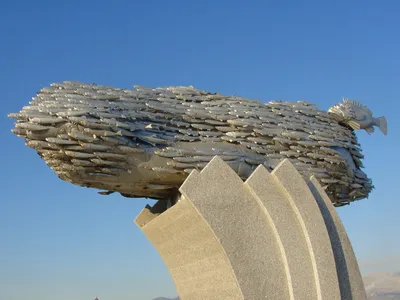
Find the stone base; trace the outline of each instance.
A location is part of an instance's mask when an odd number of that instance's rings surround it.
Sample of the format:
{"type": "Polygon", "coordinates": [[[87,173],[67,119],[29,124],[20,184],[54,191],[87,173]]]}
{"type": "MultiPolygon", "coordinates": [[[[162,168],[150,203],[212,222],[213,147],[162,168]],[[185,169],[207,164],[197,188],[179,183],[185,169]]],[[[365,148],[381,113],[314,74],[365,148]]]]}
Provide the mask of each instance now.
{"type": "Polygon", "coordinates": [[[200,172],[193,171],[180,188],[181,195],[173,206],[167,209],[165,202],[157,202],[153,207],[147,206],[134,221],[160,253],[170,272],[182,300],[297,299],[311,300],[315,299],[346,300],[366,299],[366,294],[356,259],[344,228],[331,202],[316,179],[312,177],[307,183],[288,160],[283,161],[271,174],[263,166],[259,166],[245,182],[220,158],[216,157],[200,172]]]}

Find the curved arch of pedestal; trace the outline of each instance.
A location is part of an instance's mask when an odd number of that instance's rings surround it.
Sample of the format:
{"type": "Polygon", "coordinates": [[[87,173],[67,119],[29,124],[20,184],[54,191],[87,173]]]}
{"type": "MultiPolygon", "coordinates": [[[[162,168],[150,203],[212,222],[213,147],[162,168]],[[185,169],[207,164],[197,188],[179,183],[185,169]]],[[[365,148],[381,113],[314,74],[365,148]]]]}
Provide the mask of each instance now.
{"type": "Polygon", "coordinates": [[[216,157],[200,172],[193,171],[180,188],[181,195],[178,202],[167,210],[161,201],[152,207],[146,207],[140,214],[135,221],[160,254],[168,268],[182,300],[291,299],[327,299],[332,300],[347,299],[352,300],[367,299],[356,259],[349,240],[339,217],[325,192],[316,179],[312,178],[306,182],[290,162],[285,160],[270,173],[263,166],[259,166],[245,182],[220,158],[216,157]]]}

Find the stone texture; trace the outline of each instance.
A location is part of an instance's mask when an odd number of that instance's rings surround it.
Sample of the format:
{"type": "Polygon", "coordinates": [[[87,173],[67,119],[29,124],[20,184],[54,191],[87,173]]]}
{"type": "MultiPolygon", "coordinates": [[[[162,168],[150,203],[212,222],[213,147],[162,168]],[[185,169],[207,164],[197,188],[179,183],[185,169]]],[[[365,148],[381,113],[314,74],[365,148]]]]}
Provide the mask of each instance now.
{"type": "Polygon", "coordinates": [[[289,289],[290,299],[313,299],[316,295],[316,290],[313,269],[308,245],[304,237],[300,223],[292,206],[288,200],[284,190],[275,176],[270,174],[263,166],[259,166],[249,179],[245,183],[264,209],[267,216],[274,225],[276,232],[276,239],[280,240],[282,255],[284,257],[287,280],[289,289]]]}
{"type": "Polygon", "coordinates": [[[272,173],[278,180],[288,195],[287,198],[295,212],[303,233],[303,237],[309,247],[309,251],[312,264],[317,296],[315,299],[323,299],[323,295],[329,295],[329,299],[340,299],[340,293],[337,281],[337,275],[333,253],[329,237],[325,223],[313,195],[304,180],[294,167],[288,160],[284,160],[272,173]]]}
{"type": "Polygon", "coordinates": [[[310,190],[314,196],[320,209],[321,213],[324,218],[325,224],[328,230],[335,260],[341,294],[341,299],[346,300],[357,299],[367,299],[366,291],[364,287],[363,281],[355,255],[350,241],[338,214],[337,213],[330,200],[315,177],[311,177],[308,183],[310,190]]]}
{"type": "Polygon", "coordinates": [[[280,248],[269,225],[266,221],[265,216],[259,205],[245,187],[242,181],[230,167],[216,156],[201,173],[193,172],[188,178],[180,189],[181,193],[194,204],[218,237],[237,277],[241,289],[245,299],[263,299],[267,296],[271,299],[288,299],[288,289],[285,283],[286,279],[284,264],[281,258],[280,248]]]}
{"type": "Polygon", "coordinates": [[[154,218],[149,207],[145,208],[135,221],[160,254],[169,270],[181,299],[202,300],[206,299],[215,300],[223,299],[232,300],[240,300],[244,299],[229,261],[226,256],[223,248],[214,233],[190,201],[183,197],[178,203],[159,216],[154,218]],[[149,222],[144,219],[147,215],[149,222]]]}
{"type": "Polygon", "coordinates": [[[153,207],[147,206],[135,221],[159,252],[170,272],[182,300],[195,299],[266,299],[281,300],[364,299],[365,293],[357,263],[344,229],[328,197],[314,177],[306,182],[292,164],[287,159],[281,163],[270,174],[263,166],[259,166],[245,182],[219,157],[214,157],[208,165],[200,172],[193,170],[180,189],[181,196],[175,204],[169,208],[160,200],[153,207]]]}

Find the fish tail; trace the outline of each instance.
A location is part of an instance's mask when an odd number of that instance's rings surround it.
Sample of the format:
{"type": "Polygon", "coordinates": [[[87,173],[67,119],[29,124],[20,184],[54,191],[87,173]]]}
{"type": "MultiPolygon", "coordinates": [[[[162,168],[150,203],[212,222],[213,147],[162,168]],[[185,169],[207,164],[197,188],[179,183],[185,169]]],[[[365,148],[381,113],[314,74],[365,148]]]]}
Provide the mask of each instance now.
{"type": "Polygon", "coordinates": [[[383,117],[376,118],[376,126],[381,130],[384,135],[387,135],[387,122],[386,118],[382,116],[383,117]]]}

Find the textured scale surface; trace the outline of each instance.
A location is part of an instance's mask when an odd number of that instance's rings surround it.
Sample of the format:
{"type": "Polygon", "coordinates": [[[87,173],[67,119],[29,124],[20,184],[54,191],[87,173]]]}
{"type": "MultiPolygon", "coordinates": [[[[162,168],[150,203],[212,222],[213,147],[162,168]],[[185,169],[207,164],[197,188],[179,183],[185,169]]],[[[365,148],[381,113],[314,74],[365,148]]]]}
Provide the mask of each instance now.
{"type": "Polygon", "coordinates": [[[322,184],[335,205],[339,206],[367,197],[373,187],[371,181],[361,169],[363,156],[356,137],[352,129],[339,123],[337,114],[319,110],[312,104],[306,101],[290,102],[272,101],[264,104],[258,101],[239,97],[214,94],[188,87],[151,88],[136,86],[134,90],[67,81],[63,83],[56,83],[41,90],[33,100],[18,113],[8,115],[17,120],[12,132],[26,140],[26,145],[36,150],[54,172],[62,179],[77,185],[106,190],[105,195],[115,191],[129,197],[148,197],[158,199],[167,199],[178,188],[193,169],[201,169],[217,154],[226,162],[245,180],[258,165],[262,164],[271,170],[284,158],[288,158],[304,177],[315,176],[322,184]]]}

